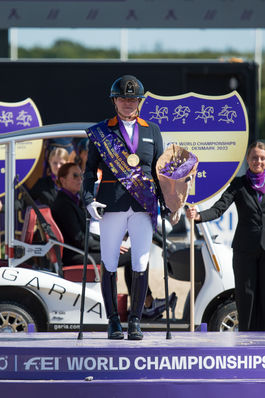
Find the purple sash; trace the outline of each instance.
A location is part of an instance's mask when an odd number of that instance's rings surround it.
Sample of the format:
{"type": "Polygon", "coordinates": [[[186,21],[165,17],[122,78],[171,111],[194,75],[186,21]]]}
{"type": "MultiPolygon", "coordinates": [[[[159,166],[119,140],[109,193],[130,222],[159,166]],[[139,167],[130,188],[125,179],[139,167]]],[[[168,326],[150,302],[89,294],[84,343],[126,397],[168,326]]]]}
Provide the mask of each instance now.
{"type": "Polygon", "coordinates": [[[127,164],[127,158],[129,154],[121,140],[116,136],[108,126],[106,122],[101,122],[93,126],[87,130],[88,137],[94,143],[100,154],[103,160],[118,180],[148,213],[150,214],[154,230],[157,224],[157,198],[153,187],[150,180],[144,174],[140,166],[132,167],[127,164]]]}

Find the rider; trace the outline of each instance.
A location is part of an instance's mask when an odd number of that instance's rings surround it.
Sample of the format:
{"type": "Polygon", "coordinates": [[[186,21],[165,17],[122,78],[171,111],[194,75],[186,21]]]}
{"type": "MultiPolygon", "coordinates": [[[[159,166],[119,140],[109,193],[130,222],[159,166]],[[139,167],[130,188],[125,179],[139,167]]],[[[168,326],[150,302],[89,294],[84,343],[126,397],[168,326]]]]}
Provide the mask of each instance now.
{"type": "Polygon", "coordinates": [[[116,274],[119,258],[121,242],[127,231],[131,240],[132,267],[131,308],[128,324],[128,340],[141,340],[143,336],[140,326],[140,321],[142,314],[148,282],[147,267],[152,239],[153,230],[156,226],[157,214],[157,197],[155,191],[159,186],[155,169],[156,163],[163,150],[162,137],[158,125],[139,118],[139,105],[144,95],[144,88],[142,84],[135,76],[125,75],[114,81],[111,88],[110,95],[116,111],[116,116],[109,120],[99,123],[88,130],[89,144],[88,157],[83,184],[84,198],[88,211],[94,219],[100,220],[101,251],[102,269],[102,293],[109,322],[108,331],[108,339],[120,339],[124,338],[117,310],[117,297],[116,274]],[[102,179],[95,201],[94,196],[94,184],[97,179],[97,170],[100,166],[102,170],[102,179]],[[99,214],[103,209],[104,215],[99,214]]]}

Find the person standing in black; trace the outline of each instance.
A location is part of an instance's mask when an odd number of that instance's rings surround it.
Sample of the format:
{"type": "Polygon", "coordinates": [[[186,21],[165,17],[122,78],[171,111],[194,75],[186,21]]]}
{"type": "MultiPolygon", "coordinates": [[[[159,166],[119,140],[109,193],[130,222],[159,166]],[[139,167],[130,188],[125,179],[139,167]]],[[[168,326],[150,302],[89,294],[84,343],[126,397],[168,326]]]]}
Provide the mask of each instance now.
{"type": "Polygon", "coordinates": [[[144,89],[142,84],[135,76],[125,75],[114,81],[110,91],[110,96],[116,109],[116,116],[88,129],[89,146],[88,151],[88,158],[84,175],[83,190],[84,200],[88,210],[92,217],[100,221],[101,256],[102,262],[102,290],[107,316],[109,318],[108,339],[123,339],[124,337],[117,310],[117,297],[116,274],[119,259],[121,242],[127,231],[131,240],[132,267],[131,308],[128,324],[128,340],[140,340],[144,337],[140,327],[140,321],[142,314],[148,284],[147,267],[152,240],[153,230],[156,226],[157,216],[157,190],[159,186],[155,169],[156,163],[163,150],[162,137],[158,125],[139,118],[139,104],[144,95],[144,89]],[[94,184],[97,179],[97,168],[102,169],[102,179],[95,200],[94,195],[94,184]],[[104,215],[99,214],[103,209],[104,215]]]}
{"type": "Polygon", "coordinates": [[[233,266],[235,281],[235,291],[236,303],[239,319],[239,331],[265,331],[265,291],[264,287],[265,275],[265,162],[265,144],[262,142],[255,142],[249,146],[246,157],[247,162],[249,167],[245,175],[235,178],[216,203],[210,208],[201,212],[197,212],[195,208],[189,208],[186,212],[187,217],[198,222],[210,221],[220,217],[234,201],[236,206],[238,215],[238,222],[232,244],[233,252],[233,266]]]}

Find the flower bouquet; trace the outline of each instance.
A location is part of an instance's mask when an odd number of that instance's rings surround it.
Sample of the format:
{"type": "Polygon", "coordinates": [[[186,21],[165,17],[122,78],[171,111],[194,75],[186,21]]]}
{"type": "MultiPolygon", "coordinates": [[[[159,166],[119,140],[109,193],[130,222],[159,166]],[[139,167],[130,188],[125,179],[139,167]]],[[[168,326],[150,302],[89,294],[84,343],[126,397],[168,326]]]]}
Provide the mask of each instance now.
{"type": "Polygon", "coordinates": [[[198,159],[195,155],[181,147],[180,147],[173,143],[167,148],[157,161],[156,168],[157,175],[164,198],[166,206],[171,212],[170,219],[171,224],[174,225],[179,221],[182,207],[183,207],[189,194],[190,190],[195,178],[198,164],[198,159]]]}

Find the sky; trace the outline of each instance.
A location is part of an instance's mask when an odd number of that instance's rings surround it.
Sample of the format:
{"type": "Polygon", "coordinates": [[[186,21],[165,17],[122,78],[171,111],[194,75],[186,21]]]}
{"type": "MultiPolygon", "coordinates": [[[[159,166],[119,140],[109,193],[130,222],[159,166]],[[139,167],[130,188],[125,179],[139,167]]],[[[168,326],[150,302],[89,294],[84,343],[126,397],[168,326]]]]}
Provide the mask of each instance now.
{"type": "MultiPolygon", "coordinates": [[[[244,52],[255,51],[255,43],[256,33],[255,29],[129,29],[124,32],[127,34],[127,43],[129,51],[151,51],[156,49],[182,51],[195,51],[204,49],[222,51],[228,49],[232,49],[244,52]]],[[[108,48],[113,47],[120,48],[121,40],[121,29],[93,29],[50,29],[20,28],[13,31],[17,36],[18,46],[22,46],[28,48],[35,46],[48,47],[52,45],[56,40],[65,39],[80,43],[88,47],[95,47],[108,48]]],[[[265,39],[264,30],[261,30],[262,46],[265,46],[265,39]]]]}

